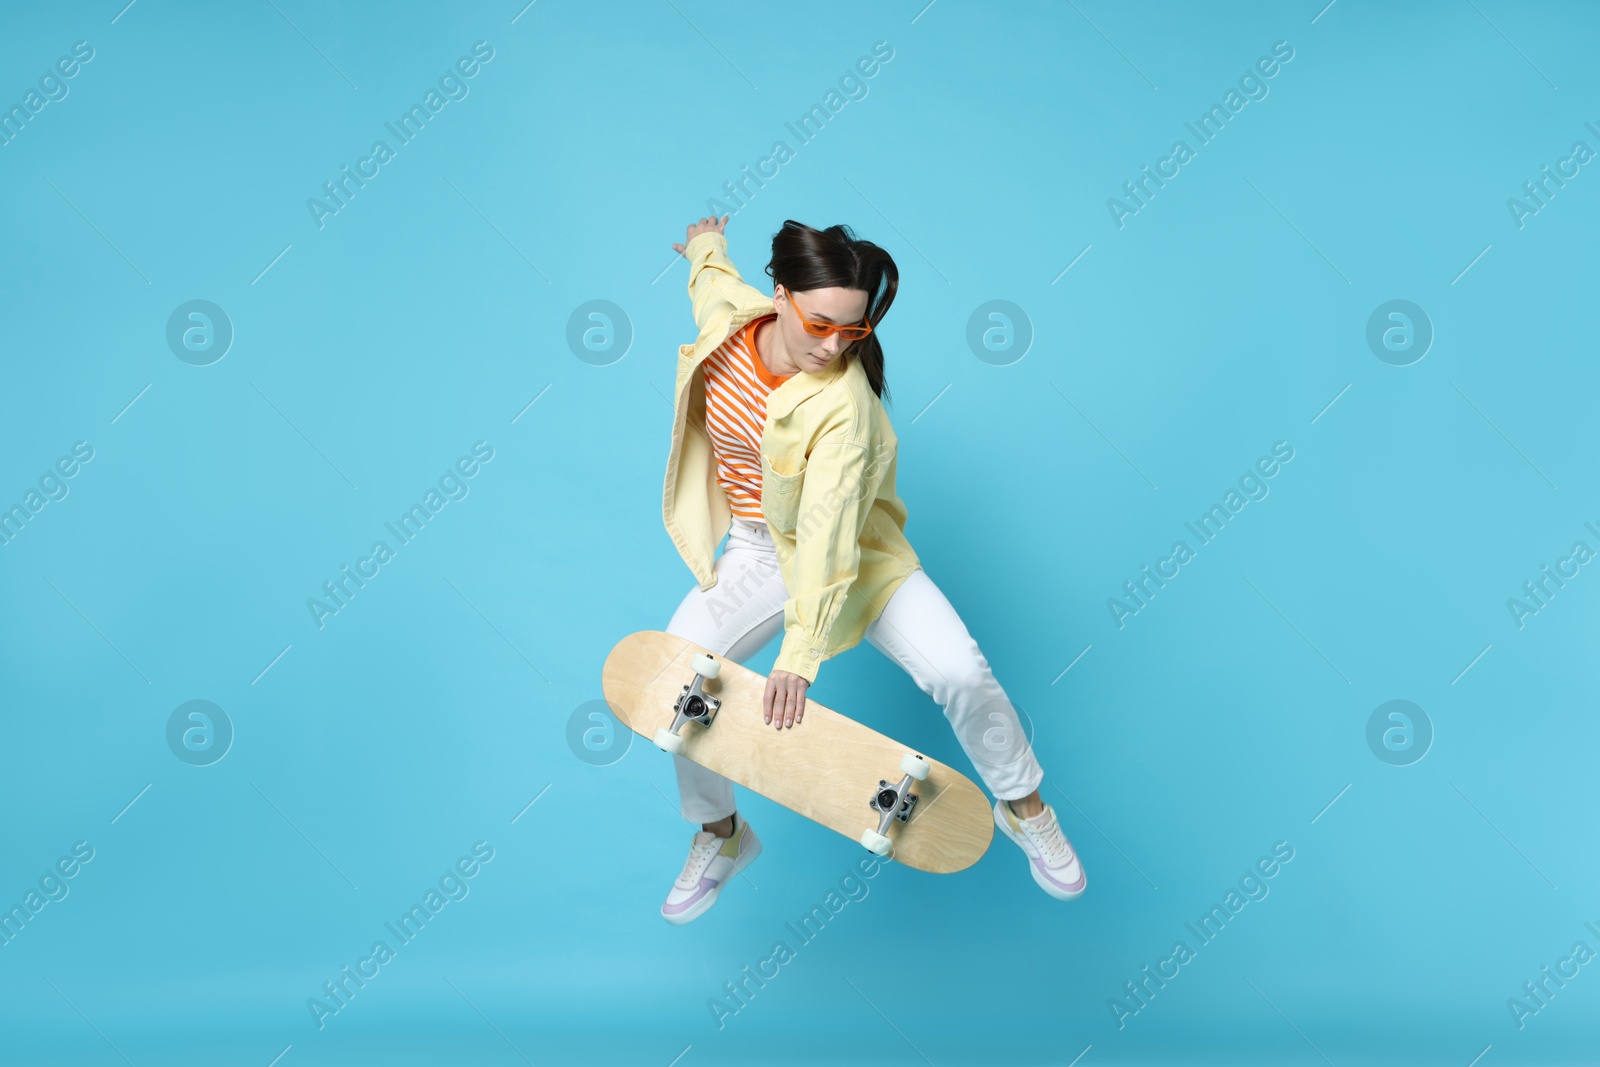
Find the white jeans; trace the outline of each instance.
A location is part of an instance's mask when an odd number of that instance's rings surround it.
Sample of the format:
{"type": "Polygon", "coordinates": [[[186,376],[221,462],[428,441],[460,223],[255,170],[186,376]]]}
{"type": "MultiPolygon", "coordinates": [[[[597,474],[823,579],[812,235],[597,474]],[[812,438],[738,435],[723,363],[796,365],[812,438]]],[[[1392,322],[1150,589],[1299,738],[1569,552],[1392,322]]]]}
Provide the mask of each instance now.
{"type": "MultiPolygon", "coordinates": [[[[1014,801],[1037,789],[1044,775],[1014,709],[956,611],[920,567],[901,584],[865,633],[865,639],[902,667],[918,685],[940,705],[978,774],[995,797],[1014,801]]],[[[742,664],[782,631],[784,602],[788,595],[767,525],[735,517],[724,552],[713,564],[719,581],[709,590],[692,587],[665,630],[742,664]]],[[[716,822],[735,812],[732,781],[680,755],[674,755],[682,815],[692,823],[716,822]]],[[[851,706],[858,711],[867,701],[856,701],[851,706]]]]}

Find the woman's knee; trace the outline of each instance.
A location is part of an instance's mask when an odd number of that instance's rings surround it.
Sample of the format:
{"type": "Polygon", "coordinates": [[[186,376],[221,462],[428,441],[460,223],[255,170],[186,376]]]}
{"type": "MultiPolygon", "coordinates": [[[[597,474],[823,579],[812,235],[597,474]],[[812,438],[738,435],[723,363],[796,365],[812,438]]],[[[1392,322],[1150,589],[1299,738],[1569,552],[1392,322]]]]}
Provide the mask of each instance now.
{"type": "Polygon", "coordinates": [[[947,708],[954,704],[987,699],[993,696],[996,684],[992,674],[985,660],[974,650],[974,654],[948,658],[937,665],[937,673],[932,681],[931,694],[942,705],[947,708]]]}

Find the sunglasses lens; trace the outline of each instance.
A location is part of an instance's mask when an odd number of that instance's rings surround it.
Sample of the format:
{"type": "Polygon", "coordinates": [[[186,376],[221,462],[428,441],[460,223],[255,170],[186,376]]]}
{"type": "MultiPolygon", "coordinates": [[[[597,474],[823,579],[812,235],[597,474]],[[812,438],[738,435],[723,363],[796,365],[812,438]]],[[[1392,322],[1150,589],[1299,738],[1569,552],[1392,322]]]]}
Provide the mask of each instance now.
{"type": "Polygon", "coordinates": [[[805,332],[812,336],[826,338],[837,331],[842,341],[854,341],[866,337],[870,332],[870,328],[859,325],[842,326],[836,327],[829,324],[809,322],[796,308],[797,315],[805,332]]]}
{"type": "Polygon", "coordinates": [[[860,327],[843,327],[835,329],[828,327],[816,327],[806,326],[807,332],[813,336],[825,338],[836,332],[844,342],[858,340],[866,336],[868,331],[860,327]]]}

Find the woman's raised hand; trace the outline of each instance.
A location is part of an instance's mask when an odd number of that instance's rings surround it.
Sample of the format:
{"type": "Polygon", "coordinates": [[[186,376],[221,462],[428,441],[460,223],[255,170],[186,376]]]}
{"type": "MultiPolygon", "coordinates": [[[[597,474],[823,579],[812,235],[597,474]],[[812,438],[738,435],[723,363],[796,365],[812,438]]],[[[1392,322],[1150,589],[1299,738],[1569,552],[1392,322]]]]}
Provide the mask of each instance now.
{"type": "Polygon", "coordinates": [[[709,232],[724,233],[728,215],[723,215],[720,220],[715,217],[703,217],[697,222],[687,227],[685,242],[681,244],[675,243],[672,247],[680,254],[684,253],[687,242],[702,233],[709,232]]]}

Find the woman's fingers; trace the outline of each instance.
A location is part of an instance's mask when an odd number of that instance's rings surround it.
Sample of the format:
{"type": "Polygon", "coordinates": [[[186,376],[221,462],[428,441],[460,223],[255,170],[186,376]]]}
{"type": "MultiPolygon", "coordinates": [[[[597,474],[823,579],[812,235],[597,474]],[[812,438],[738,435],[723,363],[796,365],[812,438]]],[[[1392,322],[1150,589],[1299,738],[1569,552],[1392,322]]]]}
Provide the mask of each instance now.
{"type": "Polygon", "coordinates": [[[791,727],[799,722],[803,713],[805,698],[805,684],[803,680],[797,678],[790,681],[783,724],[785,728],[791,727]]]}
{"type": "Polygon", "coordinates": [[[805,695],[808,684],[803,677],[775,670],[768,678],[763,697],[763,722],[781,730],[795,725],[802,721],[805,707],[805,695]]]}
{"type": "Polygon", "coordinates": [[[724,232],[729,215],[725,215],[720,218],[713,216],[703,217],[687,228],[689,238],[708,231],[724,232]]]}
{"type": "Polygon", "coordinates": [[[674,243],[672,247],[680,254],[685,254],[686,243],[701,233],[713,231],[725,234],[726,220],[731,216],[725,215],[720,218],[713,216],[703,217],[686,228],[686,238],[683,244],[674,243]]]}

